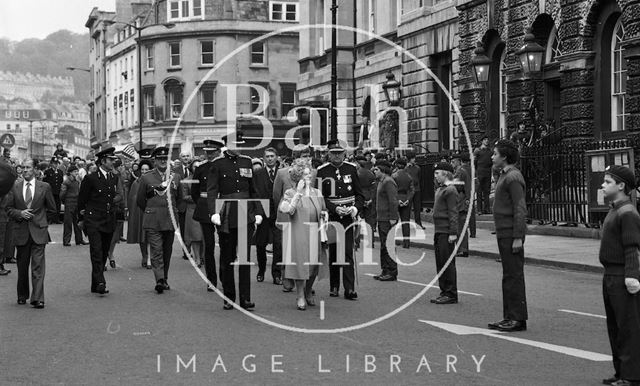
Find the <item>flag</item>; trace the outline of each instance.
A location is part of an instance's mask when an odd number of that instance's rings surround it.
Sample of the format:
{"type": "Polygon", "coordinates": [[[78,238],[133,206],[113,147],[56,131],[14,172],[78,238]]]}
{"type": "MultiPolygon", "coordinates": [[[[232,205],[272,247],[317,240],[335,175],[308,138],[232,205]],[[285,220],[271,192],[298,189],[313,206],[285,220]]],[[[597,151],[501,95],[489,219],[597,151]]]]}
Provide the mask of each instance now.
{"type": "Polygon", "coordinates": [[[121,149],[117,149],[115,153],[122,154],[127,157],[133,159],[137,158],[136,157],[136,152],[133,144],[129,143],[121,149]]]}

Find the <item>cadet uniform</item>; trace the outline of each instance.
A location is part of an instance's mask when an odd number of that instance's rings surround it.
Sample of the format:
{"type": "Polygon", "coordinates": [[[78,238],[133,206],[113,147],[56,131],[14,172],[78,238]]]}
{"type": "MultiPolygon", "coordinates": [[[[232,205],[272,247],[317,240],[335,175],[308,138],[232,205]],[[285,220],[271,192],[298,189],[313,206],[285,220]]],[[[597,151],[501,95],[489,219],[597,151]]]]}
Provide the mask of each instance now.
{"type": "MultiPolygon", "coordinates": [[[[232,201],[221,203],[216,207],[217,200],[226,199],[248,199],[257,197],[253,182],[252,163],[251,158],[226,149],[222,155],[215,159],[212,163],[207,180],[207,199],[209,212],[218,229],[220,252],[220,274],[225,296],[234,302],[236,301],[235,276],[233,262],[237,259],[238,237],[238,232],[246,231],[247,235],[247,254],[250,254],[250,242],[254,232],[256,220],[260,224],[263,215],[262,206],[257,202],[249,202],[248,208],[246,229],[239,228],[239,215],[245,215],[238,213],[238,203],[232,201]],[[219,216],[219,222],[213,218],[219,216]]],[[[250,292],[250,273],[251,265],[239,265],[239,305],[246,309],[256,307],[251,301],[250,292]]],[[[224,308],[232,310],[233,306],[225,301],[224,308]]],[[[250,261],[250,255],[245,259],[241,256],[240,261],[250,261]]]]}
{"type": "Polygon", "coordinates": [[[410,224],[409,224],[411,213],[411,206],[415,192],[414,187],[414,183],[409,173],[405,170],[406,162],[402,157],[395,162],[398,169],[392,176],[398,187],[397,196],[399,201],[406,202],[407,204],[403,206],[399,205],[398,208],[400,220],[402,222],[403,248],[410,248],[410,224]]]}
{"type": "MultiPolygon", "coordinates": [[[[468,229],[463,233],[464,224],[468,213],[471,201],[471,176],[468,164],[463,164],[455,170],[454,179],[454,184],[459,193],[458,208],[458,237],[462,237],[462,241],[457,256],[468,257],[469,230],[471,230],[473,215],[470,221],[468,229]]],[[[469,156],[463,153],[459,153],[454,155],[453,159],[460,159],[461,162],[468,162],[469,156]]]]}
{"type": "MultiPolygon", "coordinates": [[[[208,280],[215,286],[217,286],[217,278],[215,256],[215,228],[211,220],[208,209],[207,198],[207,178],[214,160],[209,160],[196,168],[193,174],[194,185],[191,188],[191,195],[196,205],[193,216],[194,220],[200,223],[204,240],[204,247],[205,269],[208,280]]],[[[205,140],[203,149],[206,153],[208,158],[216,154],[225,144],[216,140],[205,140]]]]}
{"type": "MultiPolygon", "coordinates": [[[[89,239],[92,270],[91,292],[103,294],[108,293],[103,271],[107,260],[110,244],[116,225],[116,215],[113,201],[116,200],[118,179],[111,170],[106,170],[102,164],[96,172],[88,175],[82,181],[78,197],[78,209],[85,232],[89,239]]],[[[114,154],[115,149],[111,147],[96,154],[99,162],[107,159],[118,159],[114,154]]]]}
{"type": "MultiPolygon", "coordinates": [[[[170,264],[175,229],[171,216],[167,194],[170,188],[171,202],[174,215],[178,214],[175,205],[178,191],[177,187],[179,182],[173,179],[174,175],[167,179],[166,172],[160,170],[157,166],[153,170],[142,176],[137,195],[137,206],[144,211],[143,220],[143,227],[150,249],[151,263],[156,282],[155,290],[159,293],[170,289],[168,282],[168,272],[170,264]]],[[[157,162],[167,162],[169,150],[165,147],[157,147],[152,153],[157,162]]]]}
{"type": "MultiPolygon", "coordinates": [[[[364,204],[364,197],[359,180],[356,166],[345,161],[338,166],[328,163],[318,167],[317,178],[321,184],[320,188],[328,210],[330,222],[339,222],[345,229],[345,266],[333,265],[337,260],[336,240],[330,240],[329,248],[330,266],[330,296],[337,297],[340,285],[340,268],[343,268],[344,295],[346,299],[353,300],[357,298],[357,294],[354,290],[355,275],[354,270],[353,250],[354,242],[353,227],[346,229],[355,221],[351,214],[339,215],[336,211],[337,207],[349,208],[356,207],[356,215],[362,211],[364,204]]],[[[340,153],[345,151],[336,139],[327,142],[328,151],[340,153]]],[[[330,229],[329,234],[334,232],[330,229]]]]}

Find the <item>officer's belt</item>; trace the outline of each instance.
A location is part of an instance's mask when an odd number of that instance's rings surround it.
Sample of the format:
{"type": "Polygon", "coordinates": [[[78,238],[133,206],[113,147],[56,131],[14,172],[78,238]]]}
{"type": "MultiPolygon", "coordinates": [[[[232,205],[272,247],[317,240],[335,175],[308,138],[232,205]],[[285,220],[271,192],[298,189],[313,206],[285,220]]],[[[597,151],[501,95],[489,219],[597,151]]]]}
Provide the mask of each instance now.
{"type": "Polygon", "coordinates": [[[202,198],[206,198],[208,197],[207,192],[200,192],[200,197],[202,198]]]}
{"type": "Polygon", "coordinates": [[[233,193],[221,195],[220,195],[219,199],[247,199],[251,198],[249,192],[237,192],[233,193]]]}
{"type": "Polygon", "coordinates": [[[330,198],[328,200],[329,202],[335,205],[353,205],[355,202],[355,196],[348,196],[350,197],[330,198]]]}

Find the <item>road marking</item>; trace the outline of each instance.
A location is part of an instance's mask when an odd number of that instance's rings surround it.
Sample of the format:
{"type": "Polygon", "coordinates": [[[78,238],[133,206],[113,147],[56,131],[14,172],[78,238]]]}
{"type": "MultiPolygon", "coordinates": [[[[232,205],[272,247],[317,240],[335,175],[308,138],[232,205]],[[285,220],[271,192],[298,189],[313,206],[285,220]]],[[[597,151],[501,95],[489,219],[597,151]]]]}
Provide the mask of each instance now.
{"type": "MultiPolygon", "coordinates": [[[[435,285],[431,286],[429,286],[426,284],[407,280],[399,279],[396,280],[399,282],[401,282],[409,284],[417,285],[419,286],[432,288],[436,287],[435,285]]],[[[463,291],[458,290],[458,292],[464,294],[474,296],[482,296],[484,295],[476,293],[463,291]]],[[[369,273],[364,274],[372,277],[376,275],[369,273]]]]}
{"type": "Polygon", "coordinates": [[[324,300],[321,300],[320,303],[320,320],[324,320],[325,318],[325,304],[324,300]]]}
{"type": "Polygon", "coordinates": [[[150,332],[146,331],[148,332],[134,332],[133,335],[136,336],[147,335],[151,335],[150,332]]]}
{"type": "Polygon", "coordinates": [[[482,335],[505,340],[559,353],[593,361],[602,362],[611,361],[612,357],[609,355],[577,349],[569,347],[540,342],[516,337],[509,335],[505,335],[499,331],[461,325],[438,322],[423,320],[419,321],[445,330],[458,335],[482,335]]]}
{"type": "Polygon", "coordinates": [[[558,311],[562,312],[575,314],[584,316],[588,316],[597,318],[606,319],[606,316],[595,314],[588,313],[570,310],[564,309],[559,309],[558,311]]]}

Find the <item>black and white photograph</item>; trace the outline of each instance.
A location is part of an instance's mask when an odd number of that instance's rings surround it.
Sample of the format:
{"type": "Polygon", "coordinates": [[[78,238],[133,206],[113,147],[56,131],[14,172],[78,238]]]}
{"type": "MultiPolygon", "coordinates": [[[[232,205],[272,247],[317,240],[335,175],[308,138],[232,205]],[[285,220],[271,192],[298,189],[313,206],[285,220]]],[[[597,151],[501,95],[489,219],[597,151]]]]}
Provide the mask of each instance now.
{"type": "Polygon", "coordinates": [[[0,385],[593,385],[640,386],[640,0],[1,0],[0,5],[0,385]]]}

